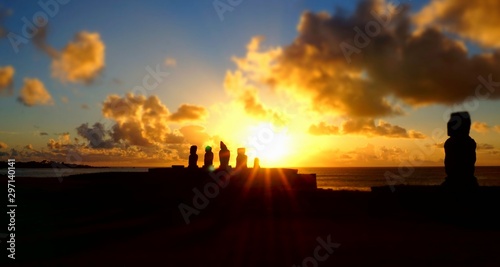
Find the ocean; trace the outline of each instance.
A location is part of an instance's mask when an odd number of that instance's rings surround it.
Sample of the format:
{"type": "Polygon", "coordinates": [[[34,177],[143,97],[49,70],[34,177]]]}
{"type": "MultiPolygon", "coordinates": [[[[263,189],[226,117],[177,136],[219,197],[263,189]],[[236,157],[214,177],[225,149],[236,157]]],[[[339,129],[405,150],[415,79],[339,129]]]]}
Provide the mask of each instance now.
{"type": "MultiPolygon", "coordinates": [[[[317,178],[317,184],[319,188],[339,190],[352,190],[369,191],[371,186],[383,186],[392,184],[419,185],[440,185],[444,180],[445,176],[444,167],[417,167],[413,168],[383,167],[323,167],[319,168],[296,168],[299,172],[304,174],[315,173],[317,178]]],[[[483,186],[500,186],[500,167],[485,167],[481,166],[476,168],[475,174],[478,179],[479,184],[483,186]]],[[[148,168],[75,168],[60,173],[63,177],[69,175],[87,173],[110,172],[147,172],[148,168]]],[[[56,177],[56,172],[52,169],[30,169],[16,168],[16,177],[56,177]]],[[[0,173],[7,173],[7,169],[0,169],[0,173]]]]}
{"type": "MultiPolygon", "coordinates": [[[[406,185],[440,185],[444,180],[446,176],[444,167],[412,167],[408,168],[388,167],[343,167],[327,168],[298,168],[300,173],[316,173],[318,188],[327,188],[337,190],[354,190],[369,191],[371,186],[380,186],[405,184],[406,185]]],[[[476,168],[475,174],[481,186],[500,186],[500,166],[490,167],[485,167],[481,166],[476,168]]]]}

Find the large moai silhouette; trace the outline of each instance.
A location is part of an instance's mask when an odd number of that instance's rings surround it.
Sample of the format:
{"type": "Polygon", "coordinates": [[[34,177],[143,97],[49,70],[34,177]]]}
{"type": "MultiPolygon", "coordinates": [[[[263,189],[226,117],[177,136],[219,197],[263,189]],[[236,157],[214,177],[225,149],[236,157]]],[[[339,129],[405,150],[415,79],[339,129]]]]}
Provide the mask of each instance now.
{"type": "Polygon", "coordinates": [[[246,149],[244,148],[238,148],[237,150],[236,165],[236,169],[246,169],[247,167],[247,155],[245,155],[246,149]]]}
{"type": "Polygon", "coordinates": [[[190,152],[188,164],[188,168],[198,168],[197,162],[198,160],[198,155],[196,154],[197,150],[197,146],[196,145],[192,145],[190,148],[190,152]]]}
{"type": "Polygon", "coordinates": [[[478,187],[477,179],[474,175],[475,170],[476,152],[476,142],[469,135],[471,124],[471,119],[468,112],[455,112],[450,115],[450,119],[447,124],[448,138],[444,144],[445,156],[444,164],[447,176],[443,185],[452,189],[463,190],[472,189],[478,187]]]}
{"type": "Polygon", "coordinates": [[[225,144],[221,141],[220,144],[220,148],[219,155],[220,167],[218,168],[225,170],[229,168],[229,166],[230,152],[225,144]]]}
{"type": "Polygon", "coordinates": [[[213,169],[213,161],[214,155],[210,146],[206,146],[205,151],[204,162],[204,166],[202,167],[209,170],[213,169]]]}

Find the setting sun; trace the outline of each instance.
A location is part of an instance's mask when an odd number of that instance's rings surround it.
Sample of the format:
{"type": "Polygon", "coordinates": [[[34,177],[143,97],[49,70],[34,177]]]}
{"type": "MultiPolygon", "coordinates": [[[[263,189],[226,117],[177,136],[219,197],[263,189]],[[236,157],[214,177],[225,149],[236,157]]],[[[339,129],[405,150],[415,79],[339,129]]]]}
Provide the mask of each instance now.
{"type": "Polygon", "coordinates": [[[249,163],[253,163],[253,160],[258,157],[262,166],[271,167],[286,165],[286,159],[290,152],[290,138],[286,128],[280,129],[269,124],[263,123],[248,129],[249,136],[247,137],[246,146],[249,163]]]}

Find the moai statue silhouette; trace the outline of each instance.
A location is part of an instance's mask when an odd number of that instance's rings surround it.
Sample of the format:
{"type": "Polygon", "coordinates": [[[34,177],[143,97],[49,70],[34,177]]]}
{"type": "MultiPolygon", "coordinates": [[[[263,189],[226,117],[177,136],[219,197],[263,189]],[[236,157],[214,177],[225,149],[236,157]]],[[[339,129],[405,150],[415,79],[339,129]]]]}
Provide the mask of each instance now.
{"type": "Polygon", "coordinates": [[[228,169],[229,166],[230,152],[225,144],[221,141],[220,144],[220,149],[219,156],[220,166],[219,168],[224,170],[228,169]]]}
{"type": "Polygon", "coordinates": [[[198,160],[198,155],[196,154],[197,150],[197,146],[194,145],[190,147],[190,152],[188,164],[188,168],[198,168],[197,162],[198,160]]]}
{"type": "Polygon", "coordinates": [[[255,157],[254,161],[254,165],[253,168],[256,169],[260,168],[260,161],[258,157],[255,157]]]}
{"type": "Polygon", "coordinates": [[[460,189],[468,189],[478,187],[477,179],[474,175],[475,170],[476,152],[476,142],[469,135],[471,124],[471,119],[468,112],[455,112],[450,115],[450,119],[447,124],[448,135],[449,137],[444,144],[445,156],[444,164],[447,176],[443,185],[449,188],[460,189]]]}
{"type": "Polygon", "coordinates": [[[214,155],[212,151],[212,147],[208,146],[206,146],[205,151],[204,161],[204,165],[203,168],[205,169],[212,170],[213,168],[213,161],[214,155]]]}
{"type": "Polygon", "coordinates": [[[237,171],[239,169],[246,169],[247,167],[247,155],[245,155],[246,150],[244,149],[246,148],[238,148],[237,150],[236,167],[237,171]]]}

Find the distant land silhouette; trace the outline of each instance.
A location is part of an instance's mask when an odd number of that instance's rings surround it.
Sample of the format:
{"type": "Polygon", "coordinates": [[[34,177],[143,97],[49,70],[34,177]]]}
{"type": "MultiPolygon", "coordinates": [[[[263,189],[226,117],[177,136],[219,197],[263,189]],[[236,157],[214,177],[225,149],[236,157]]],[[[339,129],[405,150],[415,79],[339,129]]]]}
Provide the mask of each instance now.
{"type": "MultiPolygon", "coordinates": [[[[87,165],[77,164],[73,164],[69,163],[61,162],[47,160],[43,160],[40,162],[34,161],[22,162],[16,161],[15,166],[17,168],[54,168],[54,166],[59,166],[64,165],[65,167],[72,168],[110,168],[108,167],[99,167],[87,165]]],[[[7,168],[8,164],[7,163],[9,162],[5,161],[0,161],[0,166],[2,166],[2,168],[7,168]]]]}

